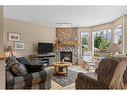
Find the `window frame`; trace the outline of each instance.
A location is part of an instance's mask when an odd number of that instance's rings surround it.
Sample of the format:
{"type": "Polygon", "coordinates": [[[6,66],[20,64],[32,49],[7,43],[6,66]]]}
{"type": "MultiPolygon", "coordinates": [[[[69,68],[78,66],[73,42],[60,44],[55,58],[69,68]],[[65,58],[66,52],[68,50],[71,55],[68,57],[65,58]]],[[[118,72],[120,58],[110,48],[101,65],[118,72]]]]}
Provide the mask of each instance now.
{"type": "Polygon", "coordinates": [[[83,57],[82,48],[82,35],[81,34],[84,33],[88,33],[89,37],[88,35],[88,51],[92,50],[90,48],[90,40],[91,42],[90,38],[91,34],[90,32],[86,32],[82,31],[83,32],[80,32],[80,44],[81,42],[80,47],[80,56],[83,57]]]}

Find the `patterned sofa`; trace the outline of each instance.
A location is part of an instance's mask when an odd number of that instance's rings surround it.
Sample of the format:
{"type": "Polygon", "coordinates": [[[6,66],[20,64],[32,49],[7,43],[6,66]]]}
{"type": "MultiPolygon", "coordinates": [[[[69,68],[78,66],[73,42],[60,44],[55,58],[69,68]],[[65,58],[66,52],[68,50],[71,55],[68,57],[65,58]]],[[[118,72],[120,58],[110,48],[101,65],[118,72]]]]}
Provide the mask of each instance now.
{"type": "Polygon", "coordinates": [[[7,60],[6,63],[7,64],[6,67],[6,89],[50,89],[51,87],[51,83],[52,71],[50,69],[42,70],[37,72],[27,73],[23,75],[14,75],[11,69],[13,65],[16,65],[13,63],[18,63],[15,58],[11,58],[7,60]]]}
{"type": "MultiPolygon", "coordinates": [[[[109,86],[113,76],[116,68],[119,63],[121,60],[121,58],[105,58],[104,60],[103,58],[99,64],[99,66],[96,73],[87,73],[79,72],[77,76],[77,79],[75,80],[76,88],[77,89],[109,89],[109,86]]],[[[125,72],[124,71],[123,80],[124,84],[127,84],[127,68],[125,72]]]]}

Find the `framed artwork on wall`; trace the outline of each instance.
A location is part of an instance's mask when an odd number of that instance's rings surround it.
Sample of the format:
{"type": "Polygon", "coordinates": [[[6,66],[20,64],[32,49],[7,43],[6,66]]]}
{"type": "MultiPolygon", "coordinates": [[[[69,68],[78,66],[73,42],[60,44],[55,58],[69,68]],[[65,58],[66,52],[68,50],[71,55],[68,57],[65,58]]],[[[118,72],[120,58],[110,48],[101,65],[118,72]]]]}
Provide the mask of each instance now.
{"type": "Polygon", "coordinates": [[[21,42],[15,42],[14,44],[14,48],[17,50],[21,50],[25,49],[25,43],[21,42]]]}
{"type": "Polygon", "coordinates": [[[20,34],[19,33],[9,32],[8,33],[8,40],[11,41],[20,41],[20,34]]]}

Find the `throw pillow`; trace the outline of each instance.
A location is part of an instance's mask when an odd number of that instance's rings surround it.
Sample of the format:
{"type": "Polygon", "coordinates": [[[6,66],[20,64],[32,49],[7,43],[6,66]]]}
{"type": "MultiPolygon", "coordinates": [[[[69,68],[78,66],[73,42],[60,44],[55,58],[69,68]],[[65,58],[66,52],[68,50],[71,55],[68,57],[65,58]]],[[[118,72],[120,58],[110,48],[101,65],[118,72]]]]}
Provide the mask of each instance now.
{"type": "Polygon", "coordinates": [[[10,69],[13,64],[18,62],[16,59],[16,57],[8,57],[6,60],[6,70],[10,70],[10,69]]]}
{"type": "Polygon", "coordinates": [[[21,58],[16,58],[17,60],[18,61],[23,64],[30,64],[30,62],[24,57],[19,57],[21,58]]]}
{"type": "Polygon", "coordinates": [[[11,70],[14,74],[18,76],[27,74],[28,73],[26,67],[22,64],[18,62],[14,63],[11,67],[11,70]]]}
{"type": "Polygon", "coordinates": [[[29,73],[36,72],[38,72],[44,70],[43,65],[39,64],[25,64],[26,67],[29,73]]]}

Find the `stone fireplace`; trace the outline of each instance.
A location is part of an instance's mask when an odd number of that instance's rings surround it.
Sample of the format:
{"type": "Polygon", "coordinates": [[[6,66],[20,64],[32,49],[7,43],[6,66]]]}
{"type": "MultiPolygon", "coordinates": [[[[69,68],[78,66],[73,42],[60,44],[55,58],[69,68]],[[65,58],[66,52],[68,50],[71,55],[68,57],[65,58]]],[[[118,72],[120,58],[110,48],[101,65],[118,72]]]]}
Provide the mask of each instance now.
{"type": "Polygon", "coordinates": [[[56,28],[56,42],[54,52],[55,50],[55,60],[57,61],[61,61],[64,57],[65,61],[72,62],[74,64],[78,64],[79,52],[78,36],[78,28],[56,28]]]}
{"type": "Polygon", "coordinates": [[[60,61],[64,60],[66,62],[72,62],[72,52],[60,52],[60,61]]]}

